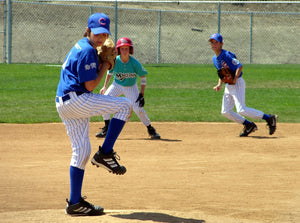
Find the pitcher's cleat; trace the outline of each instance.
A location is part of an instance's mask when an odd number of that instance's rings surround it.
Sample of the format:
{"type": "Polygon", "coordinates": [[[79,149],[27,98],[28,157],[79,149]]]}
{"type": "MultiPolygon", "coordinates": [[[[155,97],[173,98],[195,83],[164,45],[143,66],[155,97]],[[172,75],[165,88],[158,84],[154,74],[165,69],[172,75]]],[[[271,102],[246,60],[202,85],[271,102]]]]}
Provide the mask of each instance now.
{"type": "Polygon", "coordinates": [[[114,174],[121,175],[125,174],[126,170],[127,169],[123,166],[119,165],[117,159],[120,160],[120,158],[117,154],[116,152],[112,151],[111,152],[107,154],[103,153],[103,151],[101,147],[99,145],[99,149],[92,159],[91,163],[94,165],[96,165],[98,167],[102,167],[106,169],[114,174]]]}
{"type": "Polygon", "coordinates": [[[91,216],[104,215],[104,208],[100,206],[94,205],[86,201],[85,200],[86,197],[80,199],[79,203],[71,205],[67,198],[66,200],[67,202],[66,210],[65,208],[65,213],[72,216],[91,216]]]}

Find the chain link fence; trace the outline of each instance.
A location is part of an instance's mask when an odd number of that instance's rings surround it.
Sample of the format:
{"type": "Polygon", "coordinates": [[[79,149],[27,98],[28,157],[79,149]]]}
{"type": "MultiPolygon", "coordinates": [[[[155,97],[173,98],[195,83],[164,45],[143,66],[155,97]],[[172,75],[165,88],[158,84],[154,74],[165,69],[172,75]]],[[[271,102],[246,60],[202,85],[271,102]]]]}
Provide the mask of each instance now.
{"type": "Polygon", "coordinates": [[[300,2],[262,2],[258,3],[236,2],[186,2],[182,1],[166,2],[128,2],[114,1],[79,2],[29,1],[10,1],[11,7],[7,7],[8,0],[0,0],[0,10],[3,15],[0,19],[0,40],[2,44],[0,51],[1,55],[0,62],[23,63],[62,63],[67,53],[76,42],[83,37],[87,25],[87,21],[90,14],[101,11],[108,15],[111,20],[111,38],[115,41],[122,37],[129,37],[134,43],[134,55],[142,63],[210,64],[213,53],[207,41],[212,33],[219,32],[223,35],[224,41],[223,48],[235,52],[242,63],[265,64],[299,64],[300,38],[300,2]],[[11,20],[6,16],[10,14],[11,9],[11,20]]]}

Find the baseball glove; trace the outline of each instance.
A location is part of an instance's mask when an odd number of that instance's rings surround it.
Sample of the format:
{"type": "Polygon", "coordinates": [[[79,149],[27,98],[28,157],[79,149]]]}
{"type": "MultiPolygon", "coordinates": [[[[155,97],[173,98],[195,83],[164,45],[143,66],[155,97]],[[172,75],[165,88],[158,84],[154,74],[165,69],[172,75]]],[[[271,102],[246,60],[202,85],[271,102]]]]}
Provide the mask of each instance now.
{"type": "Polygon", "coordinates": [[[222,81],[222,82],[230,84],[236,84],[233,81],[235,77],[235,72],[233,71],[228,67],[227,68],[223,67],[217,71],[219,77],[222,81]]]}
{"type": "Polygon", "coordinates": [[[144,107],[145,101],[144,96],[140,93],[136,101],[137,102],[139,103],[139,107],[144,107]]]}
{"type": "Polygon", "coordinates": [[[96,50],[98,50],[98,55],[99,63],[101,64],[105,61],[110,63],[109,71],[110,70],[112,70],[115,64],[116,60],[117,52],[114,45],[113,41],[109,38],[104,42],[104,44],[96,50]]]}

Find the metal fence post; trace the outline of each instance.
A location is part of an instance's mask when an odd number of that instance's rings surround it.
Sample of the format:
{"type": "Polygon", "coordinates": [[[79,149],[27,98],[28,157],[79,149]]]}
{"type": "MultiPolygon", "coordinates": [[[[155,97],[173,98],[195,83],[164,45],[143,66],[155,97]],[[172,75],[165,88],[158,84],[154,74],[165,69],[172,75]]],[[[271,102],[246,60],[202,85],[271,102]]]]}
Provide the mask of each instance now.
{"type": "Polygon", "coordinates": [[[7,41],[7,63],[10,64],[11,64],[11,57],[12,41],[12,5],[11,0],[7,0],[8,11],[7,16],[7,34],[8,32],[7,41]]]}
{"type": "Polygon", "coordinates": [[[218,33],[220,33],[221,25],[221,4],[222,3],[218,2],[218,33]]]}
{"type": "Polygon", "coordinates": [[[251,12],[250,15],[250,39],[249,54],[249,62],[251,65],[252,61],[252,33],[253,19],[253,12],[251,12]]]}
{"type": "Polygon", "coordinates": [[[161,10],[159,10],[159,14],[158,25],[158,45],[157,49],[158,47],[157,52],[157,62],[159,65],[160,61],[160,47],[161,31],[161,10]]]}
{"type": "Polygon", "coordinates": [[[118,9],[117,0],[115,2],[115,46],[118,38],[118,9]]]}
{"type": "Polygon", "coordinates": [[[3,25],[4,23],[3,32],[3,61],[4,63],[8,62],[5,60],[7,60],[6,55],[7,55],[6,48],[7,41],[6,37],[7,39],[6,35],[7,37],[6,33],[7,19],[7,13],[6,0],[4,1],[3,16],[3,25]]]}

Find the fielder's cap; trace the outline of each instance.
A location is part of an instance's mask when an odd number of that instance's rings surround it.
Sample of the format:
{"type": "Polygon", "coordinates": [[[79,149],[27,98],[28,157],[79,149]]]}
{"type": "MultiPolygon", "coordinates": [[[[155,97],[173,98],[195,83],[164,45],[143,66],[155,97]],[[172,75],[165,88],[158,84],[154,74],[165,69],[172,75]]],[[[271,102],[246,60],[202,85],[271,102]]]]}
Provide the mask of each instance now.
{"type": "Polygon", "coordinates": [[[215,34],[212,34],[209,40],[209,41],[213,39],[221,43],[223,42],[223,40],[222,35],[218,33],[213,33],[215,34]]]}
{"type": "Polygon", "coordinates": [[[103,33],[108,33],[110,36],[111,34],[109,30],[110,24],[110,20],[108,16],[106,14],[102,13],[99,12],[91,15],[88,20],[88,27],[93,33],[93,34],[97,35],[103,33]]]}

